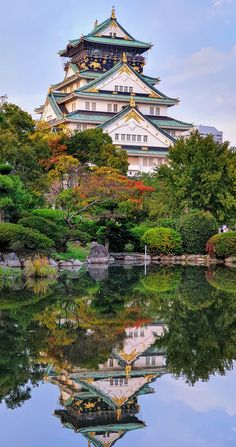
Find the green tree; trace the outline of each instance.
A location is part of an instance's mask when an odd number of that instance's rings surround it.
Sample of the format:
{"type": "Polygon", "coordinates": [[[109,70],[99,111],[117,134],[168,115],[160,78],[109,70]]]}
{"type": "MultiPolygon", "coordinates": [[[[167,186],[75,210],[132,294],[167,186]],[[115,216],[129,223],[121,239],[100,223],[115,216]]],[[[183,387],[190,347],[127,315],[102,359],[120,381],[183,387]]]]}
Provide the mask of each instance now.
{"type": "Polygon", "coordinates": [[[66,138],[65,143],[67,147],[68,154],[78,159],[82,164],[87,163],[91,163],[96,165],[99,167],[104,166],[116,169],[122,174],[126,174],[128,169],[127,152],[118,148],[112,144],[112,139],[107,133],[103,133],[102,129],[95,128],[97,129],[89,129],[83,132],[76,133],[66,138]]]}
{"type": "Polygon", "coordinates": [[[236,217],[236,154],[229,147],[229,143],[216,143],[211,135],[203,139],[197,131],[190,138],[178,140],[169,152],[169,165],[161,167],[159,171],[159,176],[164,182],[172,198],[172,207],[175,212],[194,209],[209,211],[221,222],[228,222],[236,217]]]}

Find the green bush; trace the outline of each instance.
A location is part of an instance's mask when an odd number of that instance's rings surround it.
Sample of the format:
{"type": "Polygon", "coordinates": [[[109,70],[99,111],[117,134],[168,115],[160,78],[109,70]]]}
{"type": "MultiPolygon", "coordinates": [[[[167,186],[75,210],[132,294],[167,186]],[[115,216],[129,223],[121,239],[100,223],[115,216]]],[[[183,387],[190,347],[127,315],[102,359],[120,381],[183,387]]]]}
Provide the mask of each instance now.
{"type": "Polygon", "coordinates": [[[217,257],[222,258],[226,258],[232,256],[236,256],[236,232],[232,231],[230,231],[226,233],[222,233],[212,236],[207,243],[207,250],[210,255],[214,255],[217,257]]]}
{"type": "Polygon", "coordinates": [[[183,250],[189,254],[200,254],[205,253],[206,244],[210,237],[217,233],[218,225],[216,220],[210,212],[197,211],[184,215],[180,220],[178,226],[178,230],[182,236],[183,244],[183,250]]]}
{"type": "Polygon", "coordinates": [[[52,220],[46,219],[42,217],[36,216],[28,216],[30,217],[25,217],[19,220],[18,223],[19,224],[27,228],[32,228],[30,229],[36,230],[45,235],[49,238],[53,240],[58,248],[62,248],[67,241],[66,235],[67,237],[67,232],[62,230],[64,229],[59,225],[59,226],[54,222],[52,220]]]}
{"type": "Polygon", "coordinates": [[[180,254],[182,250],[182,240],[180,234],[176,231],[170,228],[157,227],[149,230],[145,233],[141,239],[143,243],[147,245],[150,252],[161,255],[174,254],[180,254]]]}
{"type": "Polygon", "coordinates": [[[160,218],[162,219],[158,219],[157,223],[156,221],[156,226],[159,227],[167,228],[171,228],[175,230],[177,230],[177,220],[172,218],[160,218]]]}
{"type": "Polygon", "coordinates": [[[232,293],[236,294],[236,277],[235,270],[233,269],[227,269],[224,267],[217,267],[216,269],[207,271],[206,276],[207,280],[211,286],[217,289],[225,292],[232,293]]]}
{"type": "Polygon", "coordinates": [[[0,223],[0,249],[4,251],[11,250],[19,251],[24,249],[35,250],[49,250],[54,246],[54,242],[46,236],[42,234],[38,231],[27,228],[17,224],[5,223],[0,223]]]}
{"type": "Polygon", "coordinates": [[[50,220],[54,222],[58,225],[62,225],[66,226],[65,218],[65,214],[63,211],[55,209],[45,208],[41,208],[43,209],[37,209],[32,211],[32,213],[35,217],[36,216],[50,220]]]}

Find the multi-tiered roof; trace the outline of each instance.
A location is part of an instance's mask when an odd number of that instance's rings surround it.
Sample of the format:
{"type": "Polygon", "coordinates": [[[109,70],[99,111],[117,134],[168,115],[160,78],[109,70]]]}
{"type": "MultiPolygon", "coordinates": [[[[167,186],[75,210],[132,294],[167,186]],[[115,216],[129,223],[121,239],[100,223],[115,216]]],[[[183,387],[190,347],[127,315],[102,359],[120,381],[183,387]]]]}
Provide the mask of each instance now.
{"type": "Polygon", "coordinates": [[[134,156],[135,160],[139,160],[145,149],[145,157],[154,155],[156,160],[166,156],[169,148],[181,133],[190,129],[192,124],[169,117],[168,110],[179,103],[178,98],[172,98],[161,92],[156,86],[160,81],[158,77],[150,77],[143,73],[146,60],[146,52],[151,48],[151,44],[139,41],[132,37],[121,25],[117,20],[114,8],[111,17],[99,25],[97,20],[93,31],[85,36],[70,41],[65,49],[59,52],[60,56],[66,59],[64,80],[50,87],[45,104],[36,111],[41,114],[41,119],[46,121],[54,128],[64,123],[71,131],[78,131],[99,126],[110,135],[114,143],[121,148],[128,151],[129,156],[134,156]]]}

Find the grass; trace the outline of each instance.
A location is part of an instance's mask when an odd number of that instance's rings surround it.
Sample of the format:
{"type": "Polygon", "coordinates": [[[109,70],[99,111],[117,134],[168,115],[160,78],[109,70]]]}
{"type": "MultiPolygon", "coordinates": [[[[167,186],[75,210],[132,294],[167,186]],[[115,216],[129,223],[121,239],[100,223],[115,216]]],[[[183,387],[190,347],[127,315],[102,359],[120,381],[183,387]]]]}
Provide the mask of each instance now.
{"type": "Polygon", "coordinates": [[[0,266],[0,278],[1,280],[11,278],[20,278],[22,273],[20,269],[11,268],[7,267],[4,267],[0,266]]]}
{"type": "Polygon", "coordinates": [[[64,253],[58,253],[56,254],[56,258],[57,260],[61,260],[68,261],[72,259],[76,260],[80,260],[82,262],[86,261],[87,256],[89,255],[89,251],[90,251],[89,247],[84,247],[76,245],[72,243],[69,243],[67,249],[68,250],[64,253]]]}
{"type": "Polygon", "coordinates": [[[51,266],[50,265],[47,257],[41,256],[39,255],[34,258],[28,259],[25,263],[25,271],[26,277],[33,278],[31,277],[40,278],[55,278],[57,275],[57,269],[51,266]]]}

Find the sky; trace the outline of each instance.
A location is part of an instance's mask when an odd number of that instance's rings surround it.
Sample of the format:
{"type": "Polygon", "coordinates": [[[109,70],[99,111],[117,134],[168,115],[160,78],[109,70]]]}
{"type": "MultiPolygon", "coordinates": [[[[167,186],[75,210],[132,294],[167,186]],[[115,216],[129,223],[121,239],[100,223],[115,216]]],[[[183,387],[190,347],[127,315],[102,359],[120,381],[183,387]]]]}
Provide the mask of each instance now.
{"type": "Polygon", "coordinates": [[[145,68],[146,74],[161,77],[161,83],[157,88],[168,96],[181,98],[180,106],[170,109],[169,115],[192,123],[215,126],[224,132],[224,139],[236,145],[236,0],[83,0],[0,0],[0,50],[1,54],[0,73],[0,95],[8,94],[9,101],[14,102],[32,114],[34,108],[44,103],[49,85],[61,81],[63,77],[62,59],[56,53],[65,47],[68,41],[91,31],[97,18],[100,22],[109,17],[114,1],[118,20],[129,33],[139,40],[150,42],[154,45],[148,56],[148,61],[145,68]]]}

